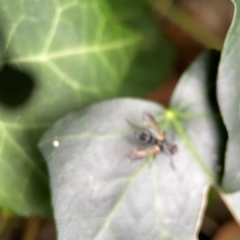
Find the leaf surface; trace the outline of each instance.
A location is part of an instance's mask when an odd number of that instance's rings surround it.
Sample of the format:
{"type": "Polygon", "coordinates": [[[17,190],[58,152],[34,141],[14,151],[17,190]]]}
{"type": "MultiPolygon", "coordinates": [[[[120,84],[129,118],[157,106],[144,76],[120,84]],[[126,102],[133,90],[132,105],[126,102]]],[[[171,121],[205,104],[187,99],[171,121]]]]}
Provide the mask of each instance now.
{"type": "Polygon", "coordinates": [[[240,102],[240,86],[239,82],[240,71],[238,62],[240,61],[239,50],[240,52],[239,38],[240,2],[239,0],[234,0],[235,10],[234,17],[224,45],[219,69],[218,80],[218,100],[221,111],[228,133],[228,142],[225,160],[225,169],[222,184],[222,188],[225,193],[223,197],[226,197],[226,202],[236,217],[240,222],[240,192],[239,194],[240,186],[240,163],[239,159],[240,153],[240,110],[239,106],[240,102]]]}
{"type": "Polygon", "coordinates": [[[198,58],[182,77],[173,96],[170,109],[166,109],[155,103],[137,99],[125,98],[106,101],[92,105],[80,111],[72,113],[57,122],[51,129],[46,132],[39,145],[48,165],[50,173],[53,202],[58,234],[60,240],[80,239],[89,240],[131,239],[135,240],[160,239],[179,239],[185,240],[192,239],[197,235],[201,222],[206,199],[206,194],[209,184],[213,183],[217,177],[215,169],[218,162],[221,145],[218,128],[219,124],[209,103],[209,97],[214,89],[214,83],[213,78],[216,74],[216,64],[212,67],[212,60],[219,59],[219,55],[214,52],[205,54],[198,58]],[[135,138],[133,125],[142,126],[142,114],[146,111],[153,114],[167,134],[168,142],[177,144],[178,152],[174,157],[176,172],[171,167],[167,155],[163,153],[140,160],[130,160],[128,156],[131,151],[136,148],[142,149],[148,146],[135,138]]]}
{"type": "MultiPolygon", "coordinates": [[[[98,100],[115,96],[122,84],[122,80],[142,40],[140,35],[119,24],[105,0],[44,0],[40,1],[0,0],[1,42],[0,41],[1,56],[0,65],[4,73],[7,69],[12,68],[27,75],[31,79],[34,86],[33,92],[25,103],[15,108],[11,109],[2,104],[0,108],[0,126],[1,130],[0,143],[0,206],[12,209],[13,211],[23,215],[34,215],[47,216],[51,215],[51,210],[46,166],[36,145],[44,130],[59,118],[69,112],[80,108],[85,105],[98,100]]],[[[0,80],[4,81],[1,74],[0,80]]]]}

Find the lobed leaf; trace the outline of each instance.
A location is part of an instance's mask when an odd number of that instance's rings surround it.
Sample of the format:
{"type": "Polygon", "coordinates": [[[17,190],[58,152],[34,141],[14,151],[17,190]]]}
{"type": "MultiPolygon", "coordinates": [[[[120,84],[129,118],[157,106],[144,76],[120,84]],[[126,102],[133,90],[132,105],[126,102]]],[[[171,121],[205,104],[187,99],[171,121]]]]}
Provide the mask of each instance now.
{"type": "Polygon", "coordinates": [[[134,240],[157,239],[192,239],[197,235],[201,222],[207,196],[206,195],[209,185],[215,182],[218,174],[215,168],[218,164],[222,145],[218,119],[215,115],[215,111],[209,102],[209,97],[214,89],[214,75],[216,75],[216,64],[212,66],[212,60],[219,59],[219,55],[214,52],[204,54],[197,59],[182,77],[173,96],[170,109],[164,109],[161,105],[151,102],[137,99],[125,98],[106,101],[92,105],[80,111],[72,113],[55,123],[53,127],[44,134],[39,146],[47,162],[51,178],[52,197],[59,240],[81,239],[87,240],[130,239],[134,240]],[[166,131],[168,140],[172,143],[177,144],[179,151],[173,158],[178,170],[174,171],[171,167],[168,158],[163,152],[142,160],[130,160],[128,156],[133,149],[148,147],[139,142],[134,136],[135,130],[130,122],[142,126],[142,114],[146,111],[154,115],[162,127],[166,131]]]}
{"type": "MultiPolygon", "coordinates": [[[[28,101],[14,109],[10,109],[2,104],[0,108],[0,127],[1,131],[0,140],[0,206],[11,209],[15,212],[22,215],[34,215],[47,216],[51,215],[51,209],[48,185],[48,177],[45,164],[36,146],[38,141],[44,130],[59,118],[68,112],[78,109],[85,105],[98,100],[115,96],[120,90],[123,78],[141,42],[141,36],[119,24],[105,0],[45,0],[39,1],[23,0],[0,0],[0,11],[1,33],[0,51],[1,57],[0,64],[3,73],[12,68],[17,72],[22,72],[30,78],[34,87],[33,91],[28,101]]],[[[1,83],[7,80],[1,75],[1,83]]]]}

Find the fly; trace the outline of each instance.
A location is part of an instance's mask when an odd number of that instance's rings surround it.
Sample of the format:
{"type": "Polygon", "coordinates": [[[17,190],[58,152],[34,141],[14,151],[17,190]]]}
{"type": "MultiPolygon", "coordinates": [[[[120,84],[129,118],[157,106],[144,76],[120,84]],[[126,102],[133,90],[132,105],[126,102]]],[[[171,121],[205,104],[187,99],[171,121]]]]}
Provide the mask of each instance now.
{"type": "Polygon", "coordinates": [[[176,168],[173,162],[172,155],[174,155],[177,151],[177,146],[176,144],[172,144],[168,142],[164,133],[161,129],[159,125],[151,114],[147,112],[143,112],[142,118],[147,131],[136,132],[135,136],[140,140],[148,144],[150,144],[150,146],[144,149],[136,149],[131,152],[130,151],[129,158],[133,160],[144,158],[148,156],[157,154],[161,152],[164,152],[170,159],[171,168],[176,169],[176,168]]]}

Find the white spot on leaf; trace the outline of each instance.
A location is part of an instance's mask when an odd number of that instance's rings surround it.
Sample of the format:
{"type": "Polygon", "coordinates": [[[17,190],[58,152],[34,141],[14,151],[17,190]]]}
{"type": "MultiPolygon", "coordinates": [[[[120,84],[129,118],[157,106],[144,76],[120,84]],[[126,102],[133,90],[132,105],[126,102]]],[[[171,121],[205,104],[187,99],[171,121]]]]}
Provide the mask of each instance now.
{"type": "Polygon", "coordinates": [[[59,141],[55,140],[54,140],[52,144],[54,147],[59,147],[60,143],[59,145],[59,141]]]}

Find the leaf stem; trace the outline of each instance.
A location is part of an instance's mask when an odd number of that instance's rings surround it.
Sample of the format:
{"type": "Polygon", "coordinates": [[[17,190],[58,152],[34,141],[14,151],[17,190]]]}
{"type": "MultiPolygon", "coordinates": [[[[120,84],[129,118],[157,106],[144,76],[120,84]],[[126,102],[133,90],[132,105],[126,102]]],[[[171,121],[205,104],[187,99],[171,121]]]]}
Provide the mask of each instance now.
{"type": "Polygon", "coordinates": [[[40,228],[42,224],[43,220],[40,218],[31,218],[27,220],[26,227],[23,235],[22,240],[32,240],[36,239],[37,236],[40,230],[40,228]]]}
{"type": "Polygon", "coordinates": [[[155,10],[163,15],[173,23],[184,31],[190,36],[198,42],[204,46],[208,48],[213,48],[217,50],[221,50],[223,45],[223,40],[214,34],[213,34],[208,30],[202,26],[199,22],[184,11],[179,7],[176,6],[176,4],[171,4],[173,5],[169,6],[169,0],[156,0],[153,4],[153,9],[156,9],[155,10]]]}

